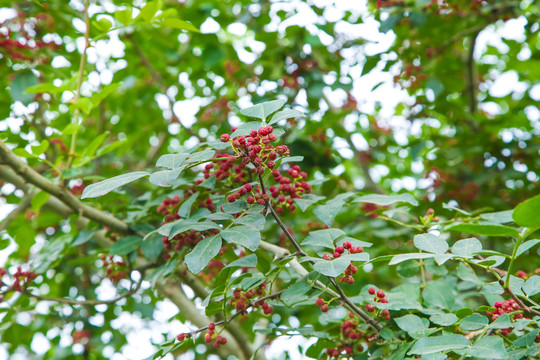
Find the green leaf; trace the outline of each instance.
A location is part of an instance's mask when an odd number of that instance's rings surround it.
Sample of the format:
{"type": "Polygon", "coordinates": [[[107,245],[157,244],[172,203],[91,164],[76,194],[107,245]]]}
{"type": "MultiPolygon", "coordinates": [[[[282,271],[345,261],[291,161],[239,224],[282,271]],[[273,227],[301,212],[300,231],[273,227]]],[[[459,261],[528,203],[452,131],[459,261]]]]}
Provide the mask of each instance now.
{"type": "Polygon", "coordinates": [[[72,246],[79,246],[86,243],[91,239],[94,234],[95,230],[82,230],[73,241],[72,246]]]}
{"type": "Polygon", "coordinates": [[[540,331],[539,329],[533,329],[533,330],[515,340],[513,343],[515,347],[530,347],[535,341],[540,331]]]}
{"type": "Polygon", "coordinates": [[[529,297],[533,296],[539,293],[540,293],[540,276],[534,275],[528,279],[522,287],[522,289],[527,295],[529,297]]]}
{"type": "Polygon", "coordinates": [[[409,354],[413,354],[422,355],[435,353],[443,351],[461,349],[470,346],[470,342],[465,336],[453,334],[440,336],[423,338],[417,341],[413,347],[409,352],[409,354]]]}
{"type": "Polygon", "coordinates": [[[71,135],[77,133],[79,128],[79,125],[75,123],[70,123],[62,130],[62,134],[67,135],[71,135]]]}
{"type": "Polygon", "coordinates": [[[199,192],[195,192],[189,197],[185,200],[183,202],[180,207],[178,211],[178,215],[183,218],[187,218],[190,216],[192,207],[199,195],[199,192]]]}
{"type": "Polygon", "coordinates": [[[315,207],[313,211],[316,216],[328,226],[332,226],[333,221],[335,217],[338,214],[345,203],[341,200],[337,199],[332,199],[334,200],[327,201],[326,204],[315,207]]]}
{"type": "Polygon", "coordinates": [[[259,119],[264,120],[270,115],[278,110],[283,107],[283,105],[288,101],[281,99],[277,99],[279,100],[275,100],[261,103],[241,110],[240,111],[241,114],[250,117],[259,119]]]}
{"type": "Polygon", "coordinates": [[[244,123],[239,126],[231,135],[231,139],[240,136],[245,136],[249,135],[252,130],[256,130],[258,131],[262,125],[262,123],[258,121],[253,121],[245,123],[244,123]]]}
{"type": "Polygon", "coordinates": [[[125,25],[129,24],[131,23],[133,19],[132,17],[133,9],[131,6],[127,6],[125,9],[117,11],[114,14],[115,19],[119,21],[121,23],[125,25]]]}
{"type": "Polygon", "coordinates": [[[161,0],[156,0],[154,1],[150,1],[146,3],[146,4],[141,10],[139,14],[136,19],[142,18],[143,19],[147,21],[150,21],[158,11],[162,8],[163,4],[161,0]]]}
{"type": "Polygon", "coordinates": [[[300,198],[294,199],[295,202],[298,207],[304,212],[308,207],[317,202],[325,198],[324,196],[320,196],[312,194],[305,194],[300,198]]]}
{"type": "Polygon", "coordinates": [[[172,184],[169,180],[171,171],[169,170],[163,170],[152,173],[149,178],[149,182],[157,186],[164,187],[168,187],[172,186],[172,184]]]}
{"type": "Polygon", "coordinates": [[[159,167],[165,167],[169,169],[174,169],[179,167],[184,164],[185,160],[191,155],[187,153],[179,153],[177,154],[166,154],[161,156],[157,161],[156,166],[159,167]]]}
{"type": "Polygon", "coordinates": [[[159,257],[164,246],[163,245],[162,236],[155,232],[144,238],[140,245],[141,250],[145,257],[150,261],[156,261],[159,257]]]}
{"type": "Polygon", "coordinates": [[[142,238],[135,236],[129,236],[118,240],[110,248],[110,253],[116,255],[125,255],[131,252],[136,250],[140,245],[142,241],[142,238]]]}
{"type": "Polygon", "coordinates": [[[84,190],[81,199],[88,198],[93,198],[97,197],[102,196],[114,190],[119,187],[132,182],[145,176],[151,175],[147,172],[143,171],[137,171],[117,176],[88,186],[84,190]]]}
{"type": "Polygon", "coordinates": [[[12,97],[14,101],[19,101],[26,105],[30,104],[33,100],[35,95],[34,93],[27,92],[26,90],[37,85],[38,83],[38,79],[36,75],[30,70],[27,70],[16,73],[11,81],[10,88],[11,97],[12,97]]]}
{"type": "Polygon", "coordinates": [[[408,314],[401,317],[393,319],[400,329],[407,332],[409,336],[415,339],[425,336],[425,330],[427,330],[430,322],[417,316],[412,314],[408,314]]]}
{"type": "Polygon", "coordinates": [[[466,331],[472,331],[481,329],[488,325],[489,322],[488,318],[480,314],[476,313],[473,314],[469,316],[468,316],[461,320],[460,325],[461,328],[466,331]]]}
{"type": "Polygon", "coordinates": [[[512,214],[512,218],[518,225],[526,227],[535,227],[540,225],[540,216],[537,215],[540,214],[540,195],[531,198],[524,201],[517,205],[512,214]]]}
{"type": "Polygon", "coordinates": [[[493,236],[519,236],[519,232],[517,229],[505,226],[494,224],[476,224],[462,223],[464,224],[459,224],[448,227],[447,230],[472,234],[478,235],[493,236]]]}
{"type": "Polygon", "coordinates": [[[236,224],[242,224],[247,226],[255,230],[263,230],[266,218],[261,214],[259,213],[252,213],[254,214],[250,214],[237,218],[235,221],[236,224]]]}
{"type": "Polygon", "coordinates": [[[32,152],[32,153],[34,156],[38,156],[42,154],[47,150],[49,146],[49,142],[46,140],[42,140],[44,141],[41,141],[40,145],[35,146],[31,146],[32,152]]]}
{"type": "Polygon", "coordinates": [[[491,213],[481,214],[480,217],[488,222],[501,224],[508,223],[513,221],[512,215],[513,211],[511,210],[506,210],[508,211],[503,211],[491,213]]]}
{"type": "Polygon", "coordinates": [[[279,299],[282,301],[288,306],[292,306],[307,299],[307,296],[305,296],[312,288],[312,286],[308,284],[304,281],[298,281],[284,291],[279,299]]]}
{"type": "Polygon", "coordinates": [[[447,327],[448,326],[452,325],[459,321],[459,319],[455,314],[451,313],[439,313],[441,314],[436,314],[431,316],[430,319],[431,322],[438,325],[447,327]]]}
{"type": "Polygon", "coordinates": [[[257,257],[254,253],[249,255],[245,256],[238,259],[234,261],[225,267],[225,268],[238,267],[256,267],[257,265],[257,257]]]}
{"type": "Polygon", "coordinates": [[[506,352],[503,340],[500,336],[486,336],[477,341],[472,347],[463,352],[465,354],[473,357],[485,359],[506,359],[506,352]]]}
{"type": "Polygon", "coordinates": [[[293,109],[286,109],[276,113],[272,118],[268,125],[272,125],[282,120],[292,118],[305,117],[305,115],[303,112],[293,109]]]}
{"type": "Polygon", "coordinates": [[[218,254],[222,246],[222,241],[220,236],[215,235],[213,236],[207,237],[200,241],[194,248],[190,253],[185,256],[185,262],[188,268],[193,274],[197,274],[204,269],[209,262],[211,260],[218,254]]]}
{"type": "Polygon", "coordinates": [[[199,162],[204,162],[209,160],[213,158],[215,154],[215,150],[209,149],[205,149],[205,150],[197,152],[190,154],[188,158],[185,162],[189,164],[191,164],[199,162]]]}
{"type": "Polygon", "coordinates": [[[468,238],[457,241],[452,247],[451,250],[453,254],[463,257],[470,258],[474,255],[472,254],[482,251],[482,243],[476,238],[468,238]]]}
{"type": "Polygon", "coordinates": [[[488,328],[493,329],[500,329],[513,328],[513,325],[510,316],[507,314],[502,314],[492,323],[488,326],[488,328]]]}
{"type": "Polygon", "coordinates": [[[397,203],[404,202],[408,203],[413,206],[418,206],[418,202],[413,196],[409,194],[389,195],[373,194],[366,195],[356,198],[352,203],[371,203],[376,204],[382,206],[386,206],[391,205],[397,203]]]}
{"type": "Polygon", "coordinates": [[[311,231],[307,237],[303,240],[302,245],[312,246],[319,247],[324,247],[334,249],[335,247],[334,240],[346,234],[340,229],[325,229],[321,230],[311,231]]]}
{"type": "Polygon", "coordinates": [[[455,313],[458,318],[463,319],[473,314],[474,312],[471,308],[467,307],[465,307],[455,311],[455,313]]]}
{"type": "Polygon", "coordinates": [[[318,272],[326,276],[335,277],[343,273],[350,264],[352,262],[344,257],[341,257],[336,259],[330,260],[322,260],[318,261],[313,265],[313,269],[318,272]]]}
{"type": "Polygon", "coordinates": [[[389,265],[395,265],[404,261],[415,259],[421,259],[432,258],[436,255],[433,254],[423,253],[409,253],[405,254],[400,254],[393,256],[390,262],[389,261],[389,265]]]}
{"type": "Polygon", "coordinates": [[[196,222],[196,220],[188,219],[182,219],[177,221],[167,224],[158,229],[159,233],[164,236],[168,236],[170,239],[179,234],[189,230],[202,231],[213,229],[220,229],[219,225],[211,221],[196,222]]]}
{"type": "Polygon", "coordinates": [[[427,306],[432,307],[437,307],[443,309],[452,310],[455,302],[455,297],[451,288],[447,284],[440,282],[431,282],[426,285],[423,292],[422,296],[427,306]]]}
{"type": "Polygon", "coordinates": [[[419,234],[414,237],[414,246],[420,250],[426,251],[431,253],[440,254],[444,254],[448,250],[448,246],[447,242],[438,236],[431,234],[428,233],[424,234],[419,234]]]}
{"type": "Polygon", "coordinates": [[[530,240],[523,243],[519,246],[517,251],[516,253],[516,257],[520,256],[522,254],[530,249],[539,243],[540,243],[540,239],[533,239],[535,240],[530,240]]]}
{"type": "Polygon", "coordinates": [[[46,192],[42,191],[40,191],[33,195],[33,196],[31,200],[31,206],[33,210],[35,213],[39,213],[40,210],[43,205],[45,205],[49,199],[50,198],[50,194],[46,192]]]}
{"type": "Polygon", "coordinates": [[[260,232],[243,225],[238,226],[225,230],[220,233],[224,240],[230,243],[233,243],[241,245],[247,248],[252,251],[254,251],[258,248],[261,238],[260,232]]]}
{"type": "Polygon", "coordinates": [[[194,25],[190,23],[177,18],[166,18],[164,19],[155,23],[161,26],[169,27],[181,30],[185,30],[195,32],[200,32],[194,25]]]}

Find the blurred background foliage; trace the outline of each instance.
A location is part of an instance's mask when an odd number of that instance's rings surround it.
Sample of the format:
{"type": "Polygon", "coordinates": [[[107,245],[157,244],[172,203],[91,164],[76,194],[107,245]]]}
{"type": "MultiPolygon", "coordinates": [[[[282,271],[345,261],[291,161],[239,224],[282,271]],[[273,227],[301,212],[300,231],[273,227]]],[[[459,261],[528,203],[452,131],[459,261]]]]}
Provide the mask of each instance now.
{"type": "MultiPolygon", "coordinates": [[[[84,1],[37,0],[33,1],[0,1],[0,137],[42,175],[71,187],[135,170],[153,169],[158,156],[193,147],[200,142],[213,140],[240,123],[238,108],[282,97],[294,108],[307,113],[307,120],[287,120],[283,139],[294,155],[304,155],[303,169],[321,183],[313,191],[329,198],[346,191],[388,193],[409,192],[422,202],[416,213],[409,214],[411,222],[431,208],[445,220],[461,214],[454,209],[492,211],[506,210],[538,192],[540,160],[540,83],[539,6],[536,1],[400,1],[354,2],[342,1],[154,0],[148,5],[143,1],[90,0],[87,60],[79,70],[85,39],[84,1]],[[72,126],[74,117],[82,120],[81,126],[72,126]],[[83,81],[78,95],[79,75],[83,81]]],[[[47,287],[50,294],[95,297],[93,287],[101,280],[95,261],[100,245],[85,241],[74,227],[75,214],[68,221],[41,205],[48,199],[43,194],[13,220],[3,234],[0,247],[9,253],[6,267],[30,260],[45,240],[59,244],[53,257],[45,262],[41,287],[47,287]],[[81,247],[68,246],[79,239],[81,247]]],[[[21,296],[9,311],[2,307],[1,337],[9,352],[40,359],[30,346],[36,333],[46,334],[52,347],[43,358],[73,358],[72,348],[61,341],[60,333],[90,328],[98,354],[108,346],[119,352],[129,330],[113,323],[121,309],[111,306],[104,314],[91,307],[71,308],[60,304],[34,310],[32,300],[21,296]]],[[[335,219],[351,235],[373,242],[371,257],[398,252],[410,245],[411,230],[369,217],[369,209],[349,207],[335,219]]],[[[130,222],[148,216],[159,222],[155,209],[166,193],[143,181],[93,203],[130,222]]],[[[139,299],[131,298],[120,308],[151,322],[158,297],[148,290],[139,299]]],[[[396,268],[380,266],[355,284],[360,287],[370,282],[389,287],[397,285],[396,268]]],[[[289,227],[302,234],[316,218],[310,209],[300,217],[286,216],[289,227]]],[[[1,206],[20,205],[24,198],[7,185],[3,185],[1,206]]],[[[532,253],[522,270],[533,272],[537,255],[532,253]]],[[[492,249],[509,252],[510,244],[492,242],[492,249]]]]}

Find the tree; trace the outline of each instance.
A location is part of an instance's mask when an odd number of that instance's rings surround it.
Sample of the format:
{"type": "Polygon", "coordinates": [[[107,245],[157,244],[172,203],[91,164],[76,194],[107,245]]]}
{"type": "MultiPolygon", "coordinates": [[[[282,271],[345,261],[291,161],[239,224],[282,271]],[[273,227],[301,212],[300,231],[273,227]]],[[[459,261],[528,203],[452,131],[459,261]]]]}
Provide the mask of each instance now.
{"type": "Polygon", "coordinates": [[[170,328],[152,336],[155,344],[150,358],[172,358],[188,351],[201,360],[210,356],[264,359],[266,346],[279,337],[299,336],[314,339],[300,351],[308,358],[401,359],[535,359],[540,353],[540,271],[537,267],[540,222],[538,114],[539,3],[527,1],[370,1],[365,9],[345,2],[193,1],[16,1],[0,11],[0,61],[3,71],[0,101],[0,194],[9,213],[0,224],[0,249],[9,256],[1,270],[1,340],[8,354],[26,358],[109,359],[128,343],[120,314],[133,314],[148,328],[159,305],[166,299],[178,307],[170,328]],[[179,319],[190,331],[172,332],[172,323],[179,319]],[[386,49],[375,42],[396,37],[386,49]],[[378,28],[377,41],[363,31],[378,28]]]}

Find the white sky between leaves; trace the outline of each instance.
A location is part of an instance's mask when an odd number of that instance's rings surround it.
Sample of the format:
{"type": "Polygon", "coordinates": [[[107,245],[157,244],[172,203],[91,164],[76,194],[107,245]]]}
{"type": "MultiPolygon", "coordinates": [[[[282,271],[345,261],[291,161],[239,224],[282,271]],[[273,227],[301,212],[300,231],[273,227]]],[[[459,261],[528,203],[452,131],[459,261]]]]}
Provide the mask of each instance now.
{"type": "MultiPolygon", "coordinates": [[[[113,327],[121,329],[126,335],[128,344],[122,348],[122,353],[114,353],[110,345],[104,354],[112,360],[134,360],[143,359],[156,352],[150,341],[157,343],[164,341],[160,333],[168,333],[169,338],[193,328],[176,320],[167,321],[179,311],[170,301],[166,300],[157,303],[153,321],[148,324],[137,315],[124,312],[112,322],[113,327]]],[[[393,115],[395,106],[402,101],[411,101],[406,92],[394,86],[392,73],[382,73],[383,62],[367,75],[361,76],[362,66],[352,66],[349,71],[354,80],[352,93],[358,102],[360,112],[373,113],[377,102],[382,106],[380,116],[384,124],[391,127],[398,143],[406,144],[407,133],[416,131],[403,117],[393,115]],[[380,81],[384,83],[374,91],[370,91],[380,81]]],[[[363,47],[366,55],[373,55],[388,50],[396,37],[391,31],[385,34],[378,32],[379,23],[366,12],[366,2],[343,0],[332,1],[315,0],[313,5],[326,8],[322,16],[329,21],[342,19],[345,9],[359,14],[363,20],[363,24],[352,24],[341,21],[336,24],[336,31],[363,38],[371,42],[363,47]]],[[[118,37],[118,32],[112,32],[110,40],[102,40],[88,50],[88,61],[95,64],[98,70],[89,74],[88,81],[82,89],[94,89],[111,82],[115,71],[125,67],[125,59],[110,63],[110,57],[122,58],[124,46],[118,37]]],[[[255,41],[244,24],[234,23],[223,29],[210,16],[201,26],[201,33],[226,33],[246,38],[235,43],[240,60],[251,64],[264,50],[266,45],[255,41]],[[246,50],[248,44],[252,52],[246,50]]],[[[522,17],[507,22],[496,28],[492,25],[479,34],[475,56],[478,60],[489,44],[504,52],[506,47],[501,38],[523,41],[526,20],[522,17]]],[[[319,33],[314,23],[321,20],[304,1],[296,0],[286,3],[282,2],[272,5],[272,11],[296,9],[297,14],[280,23],[276,15],[265,30],[283,32],[286,27],[292,25],[303,26],[314,35],[319,33]]],[[[277,338],[264,352],[268,359],[281,358],[287,352],[292,359],[300,358],[299,346],[305,351],[316,339],[297,336],[277,338]]],[[[45,334],[36,334],[31,344],[32,351],[43,355],[50,347],[48,339],[61,335],[61,345],[67,347],[71,346],[72,325],[61,328],[52,328],[45,334]]],[[[489,88],[490,95],[501,98],[512,92],[516,94],[522,93],[526,85],[519,82],[515,72],[511,71],[499,75],[489,88]]],[[[184,126],[190,127],[196,120],[195,116],[201,105],[208,104],[205,98],[194,98],[189,100],[178,101],[173,104],[173,110],[184,126]]],[[[117,291],[109,281],[105,280],[97,289],[98,299],[109,299],[115,297],[117,291]]],[[[171,87],[169,94],[158,95],[155,100],[168,117],[169,98],[175,96],[178,88],[171,87]]],[[[405,189],[412,190],[421,186],[414,178],[396,180],[395,190],[405,189]]],[[[337,106],[346,100],[347,92],[340,90],[332,92],[326,89],[325,93],[337,106]]],[[[8,126],[13,130],[20,127],[20,121],[14,117],[0,120],[0,131],[6,130],[8,126]]],[[[352,153],[343,140],[336,139],[334,146],[344,158],[352,158],[352,153]]],[[[77,51],[81,51],[85,24],[76,18],[73,23],[82,36],[77,39],[77,51]]],[[[536,109],[527,109],[527,115],[540,131],[540,112],[536,109]]],[[[0,266],[4,265],[9,254],[17,248],[13,242],[8,248],[0,251],[0,266]]],[[[35,105],[25,107],[17,102],[12,109],[15,114],[29,113],[35,105]]],[[[13,208],[0,198],[0,219],[4,218],[13,208]]],[[[358,149],[367,149],[367,143],[360,134],[355,134],[353,140],[358,149]]],[[[72,66],[65,58],[58,56],[52,60],[52,67],[72,66]]],[[[0,22],[16,15],[13,10],[0,7],[0,22]]],[[[482,103],[482,109],[490,113],[497,113],[499,109],[496,103],[482,103]]],[[[30,313],[20,313],[16,320],[22,325],[28,325],[31,320],[30,313]]],[[[277,87],[276,83],[265,81],[257,91],[263,93],[277,87]]],[[[535,100],[540,100],[540,84],[530,89],[529,96],[535,100]]],[[[371,171],[374,178],[378,179],[388,171],[383,167],[377,167],[371,171]]],[[[189,96],[189,80],[186,73],[179,75],[179,82],[186,87],[189,96]]],[[[104,315],[98,314],[89,320],[94,325],[98,326],[104,322],[104,315]]],[[[42,302],[36,309],[37,313],[46,314],[50,305],[42,302]]],[[[243,96],[238,101],[240,107],[252,105],[248,96],[243,96]]],[[[15,189],[9,183],[0,188],[3,193],[12,193],[15,189]]],[[[322,42],[331,47],[333,38],[319,34],[322,42]]],[[[35,254],[45,241],[41,237],[31,249],[35,254]]],[[[180,131],[178,124],[170,124],[169,131],[174,135],[180,131]]],[[[105,11],[115,11],[112,3],[103,0],[105,11]]],[[[299,326],[298,318],[287,319],[291,328],[299,326]]],[[[186,353],[178,358],[186,360],[195,358],[193,353],[186,353]]],[[[27,359],[26,353],[14,354],[11,359],[27,359]]],[[[0,348],[0,360],[8,359],[7,351],[0,348]]],[[[306,102],[305,94],[295,99],[300,106],[306,102]]],[[[72,6],[81,10],[81,1],[71,1],[72,6]]],[[[232,117],[231,126],[238,125],[241,119],[232,117]]],[[[339,166],[332,170],[337,175],[345,169],[339,166]]],[[[72,309],[66,305],[62,311],[68,316],[72,309]]],[[[107,343],[112,334],[102,336],[102,342],[107,343]]],[[[519,55],[526,59],[531,55],[525,51],[519,55]]],[[[82,351],[82,345],[74,345],[74,351],[82,351]]],[[[272,320],[279,323],[279,315],[275,314],[272,320]]],[[[96,307],[98,311],[105,311],[105,305],[96,307]]],[[[189,288],[185,288],[188,295],[194,296],[189,288]]],[[[68,101],[70,94],[65,94],[63,100],[68,101]]],[[[179,41],[188,36],[180,34],[179,41]]],[[[352,55],[344,51],[344,56],[352,55]]],[[[309,46],[303,50],[309,52],[309,46]]],[[[166,359],[173,359],[171,354],[166,359]]]]}

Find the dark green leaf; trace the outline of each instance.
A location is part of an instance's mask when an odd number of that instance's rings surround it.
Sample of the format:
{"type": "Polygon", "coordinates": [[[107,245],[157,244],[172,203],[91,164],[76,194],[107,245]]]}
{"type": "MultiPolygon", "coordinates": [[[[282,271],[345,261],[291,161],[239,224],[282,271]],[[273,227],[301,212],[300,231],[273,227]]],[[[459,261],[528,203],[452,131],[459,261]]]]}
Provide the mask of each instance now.
{"type": "Polygon", "coordinates": [[[540,195],[538,195],[528,199],[517,205],[512,214],[512,218],[518,225],[526,227],[535,227],[540,225],[540,216],[537,215],[540,214],[540,195]]]}
{"type": "Polygon", "coordinates": [[[222,230],[221,235],[225,241],[241,245],[247,248],[252,251],[254,251],[257,249],[261,239],[260,232],[252,229],[246,226],[241,225],[233,227],[227,230],[222,230]]]}
{"type": "Polygon", "coordinates": [[[185,256],[185,262],[188,268],[192,273],[197,274],[204,269],[209,262],[211,260],[218,254],[221,248],[222,244],[221,237],[217,235],[207,237],[200,241],[190,253],[185,256]]]}
{"type": "Polygon", "coordinates": [[[519,233],[517,229],[505,226],[494,224],[473,224],[459,224],[448,227],[447,230],[472,234],[478,235],[495,236],[519,236],[519,233]]]}
{"type": "Polygon", "coordinates": [[[135,250],[139,247],[142,242],[142,238],[135,236],[129,236],[120,239],[113,244],[109,250],[111,254],[118,255],[125,255],[135,250]]]}

